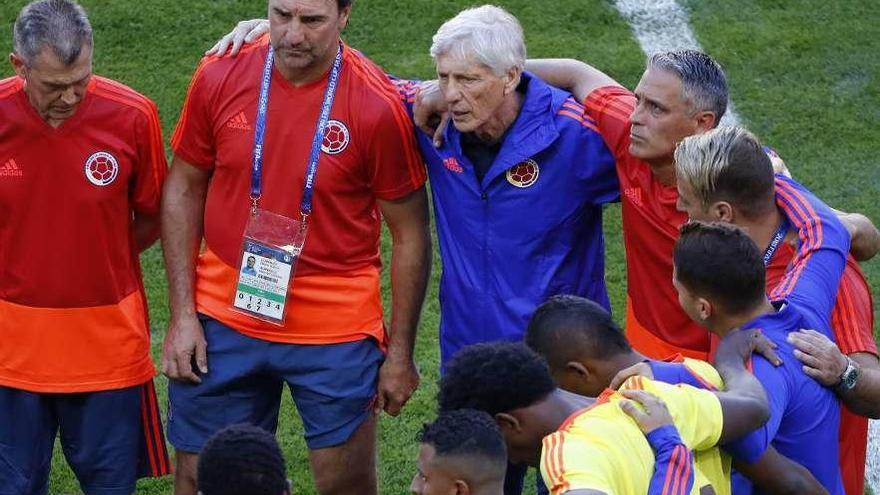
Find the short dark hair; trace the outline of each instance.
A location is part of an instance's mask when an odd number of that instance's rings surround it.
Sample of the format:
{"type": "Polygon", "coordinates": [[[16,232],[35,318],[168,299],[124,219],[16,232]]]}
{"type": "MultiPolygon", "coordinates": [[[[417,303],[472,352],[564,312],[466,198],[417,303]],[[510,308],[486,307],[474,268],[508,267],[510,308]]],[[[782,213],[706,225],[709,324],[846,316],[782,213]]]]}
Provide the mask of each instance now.
{"type": "Polygon", "coordinates": [[[648,59],[648,67],[664,70],[674,74],[682,81],[682,95],[692,106],[694,112],[711,111],[716,115],[715,125],[717,126],[726,111],[728,103],[728,88],[725,74],[721,66],[710,56],[700,51],[687,49],[655,53],[648,59]]]}
{"type": "Polygon", "coordinates": [[[697,295],[713,299],[724,311],[734,314],[739,314],[755,307],[765,299],[765,269],[761,254],[752,239],[736,226],[718,223],[689,222],[680,228],[681,235],[674,248],[674,261],[677,280],[697,295]]]}
{"type": "Polygon", "coordinates": [[[525,341],[529,347],[546,359],[552,368],[558,368],[571,361],[585,357],[603,359],[631,351],[631,347],[619,326],[613,320],[610,313],[598,304],[588,299],[572,295],[558,295],[550,298],[538,307],[528,324],[525,341]]]}
{"type": "Polygon", "coordinates": [[[467,408],[480,410],[493,415],[532,405],[547,397],[556,387],[547,365],[543,358],[522,343],[495,342],[473,345],[465,348],[458,352],[449,363],[446,374],[441,378],[438,399],[440,412],[467,408]]]}
{"type": "Polygon", "coordinates": [[[746,129],[738,127],[720,127],[701,134],[687,137],[679,144],[675,152],[676,171],[680,181],[685,180],[692,188],[704,211],[715,201],[727,201],[749,219],[756,219],[768,214],[775,208],[775,181],[772,163],[764,148],[755,136],[746,129]]]}
{"type": "Polygon", "coordinates": [[[433,423],[425,423],[417,438],[419,442],[433,447],[437,456],[445,457],[472,456],[480,457],[502,466],[506,466],[507,457],[505,443],[499,428],[494,419],[485,412],[472,409],[462,409],[460,410],[441,412],[433,423]]]}
{"type": "Polygon", "coordinates": [[[338,11],[339,10],[340,11],[345,8],[352,5],[353,1],[354,0],[337,0],[338,11]]]}
{"type": "Polygon", "coordinates": [[[199,456],[198,465],[198,489],[204,495],[280,495],[287,490],[287,480],[285,463],[279,446],[273,435],[256,426],[240,424],[230,426],[214,434],[208,441],[199,456]]]}

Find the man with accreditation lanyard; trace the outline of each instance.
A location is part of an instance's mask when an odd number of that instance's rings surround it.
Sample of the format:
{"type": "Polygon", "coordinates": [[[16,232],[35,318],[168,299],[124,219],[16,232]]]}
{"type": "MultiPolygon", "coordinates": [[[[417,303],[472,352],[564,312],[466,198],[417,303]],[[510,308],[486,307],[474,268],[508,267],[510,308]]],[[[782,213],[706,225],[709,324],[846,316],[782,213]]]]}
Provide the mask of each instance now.
{"type": "Polygon", "coordinates": [[[275,431],[281,390],[286,381],[303,421],[318,493],[376,493],[374,411],[396,415],[419,383],[411,352],[430,267],[430,242],[424,172],[416,150],[412,127],[389,81],[371,62],[339,40],[351,10],[350,0],[269,0],[270,34],[234,59],[205,58],[196,71],[172,143],[175,154],[163,202],[164,245],[171,300],[171,319],[163,350],[162,369],[169,377],[169,439],[177,450],[176,494],[195,494],[197,454],[211,434],[229,424],[247,422],[275,431]],[[381,306],[379,246],[380,212],[392,234],[392,315],[387,339],[381,306]],[[255,275],[245,272],[249,256],[257,257],[255,275]],[[205,250],[195,257],[204,236],[205,250]]]}

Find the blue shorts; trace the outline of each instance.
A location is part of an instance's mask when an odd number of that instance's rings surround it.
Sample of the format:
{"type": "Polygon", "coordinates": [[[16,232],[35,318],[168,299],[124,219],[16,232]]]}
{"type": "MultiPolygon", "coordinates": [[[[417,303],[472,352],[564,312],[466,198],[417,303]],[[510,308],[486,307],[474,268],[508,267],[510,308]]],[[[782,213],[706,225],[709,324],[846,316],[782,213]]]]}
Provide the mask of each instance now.
{"type": "Polygon", "coordinates": [[[0,386],[0,495],[43,495],[47,493],[52,454],[55,438],[59,433],[64,454],[83,491],[91,495],[129,495],[134,492],[137,478],[144,476],[161,476],[170,471],[152,380],[146,384],[118,390],[66,394],[36,393],[0,386]]]}
{"type": "Polygon", "coordinates": [[[207,342],[208,374],[201,374],[202,384],[192,384],[169,381],[168,436],[173,446],[180,451],[198,453],[212,434],[229,425],[243,423],[257,425],[274,434],[277,428],[282,386],[287,383],[304,425],[305,439],[309,449],[320,449],[344,444],[369,416],[375,399],[379,368],[385,357],[376,342],[370,339],[338,344],[308,345],[277,343],[246,336],[216,320],[200,316],[207,342]]]}

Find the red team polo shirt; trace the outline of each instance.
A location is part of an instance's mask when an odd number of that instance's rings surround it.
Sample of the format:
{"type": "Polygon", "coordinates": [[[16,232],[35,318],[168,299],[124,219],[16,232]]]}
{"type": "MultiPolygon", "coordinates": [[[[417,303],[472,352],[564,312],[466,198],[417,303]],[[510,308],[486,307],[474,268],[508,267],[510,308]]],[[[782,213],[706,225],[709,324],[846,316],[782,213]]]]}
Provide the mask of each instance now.
{"type": "Polygon", "coordinates": [[[0,385],[36,392],[83,392],[123,388],[144,383],[153,377],[146,306],[141,280],[138,251],[132,235],[132,211],[152,216],[159,213],[161,185],[167,169],[156,106],[149,99],[114,81],[93,76],[76,113],[57,128],[52,128],[34,111],[23,89],[23,80],[15,77],[0,81],[0,281],[0,385]]]}
{"type": "Polygon", "coordinates": [[[687,214],[676,209],[677,191],[675,185],[664,185],[655,178],[648,163],[634,157],[629,152],[630,138],[630,117],[635,105],[635,96],[623,87],[607,86],[593,91],[584,102],[586,115],[596,122],[600,132],[616,159],[621,191],[623,231],[627,266],[627,291],[626,330],[628,339],[635,348],[652,358],[660,359],[677,354],[707,361],[710,344],[709,332],[691,321],[679,306],[678,297],[672,283],[674,245],[679,236],[679,227],[687,221],[687,214]]]}
{"type": "MultiPolygon", "coordinates": [[[[196,287],[196,309],[252,337],[279,342],[306,344],[338,343],[372,337],[384,342],[380,287],[380,216],[376,200],[396,200],[420,189],[426,180],[409,118],[387,76],[360,53],[345,45],[339,82],[318,166],[307,239],[288,294],[286,324],[280,327],[230,310],[240,261],[244,230],[249,213],[254,129],[262,72],[268,48],[268,37],[261,42],[246,48],[236,58],[205,58],[194,75],[171,145],[178,157],[195,166],[213,171],[205,206],[204,233],[206,245],[197,262],[196,287]]],[[[265,139],[261,208],[299,220],[305,171],[329,74],[318,81],[295,88],[275,68],[272,75],[265,139]]]]}
{"type": "MultiPolygon", "coordinates": [[[[657,360],[677,353],[706,361],[710,348],[709,333],[689,319],[680,307],[672,282],[674,244],[679,234],[679,228],[687,219],[687,214],[676,210],[677,187],[663,185],[654,176],[648,163],[629,154],[630,134],[630,117],[635,105],[635,97],[631,92],[619,86],[607,86],[593,91],[585,100],[585,113],[596,122],[600,132],[616,157],[622,195],[622,215],[628,279],[626,330],[628,339],[637,350],[657,360]]],[[[836,304],[832,314],[832,327],[838,344],[844,353],[865,352],[878,354],[873,335],[873,306],[869,288],[855,261],[850,258],[842,278],[836,304]]],[[[867,442],[867,419],[855,415],[843,408],[841,419],[841,463],[847,494],[862,493],[864,478],[865,455],[867,442]]],[[[784,245],[777,252],[767,269],[767,291],[772,291],[780,281],[794,253],[792,246],[784,245]]]]}

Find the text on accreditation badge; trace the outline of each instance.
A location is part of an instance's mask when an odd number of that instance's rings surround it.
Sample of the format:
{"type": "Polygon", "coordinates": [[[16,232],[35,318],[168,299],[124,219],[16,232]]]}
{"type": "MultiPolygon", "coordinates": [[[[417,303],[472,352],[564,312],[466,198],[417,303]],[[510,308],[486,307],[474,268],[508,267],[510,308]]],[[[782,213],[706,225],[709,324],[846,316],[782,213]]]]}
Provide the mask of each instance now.
{"type": "Polygon", "coordinates": [[[265,321],[281,325],[285,321],[287,296],[296,265],[305,241],[306,228],[304,223],[264,210],[257,210],[256,214],[250,217],[244,239],[237,282],[232,307],[236,310],[265,321]]]}

